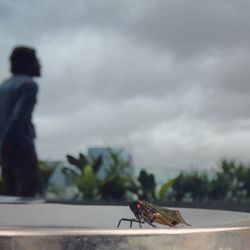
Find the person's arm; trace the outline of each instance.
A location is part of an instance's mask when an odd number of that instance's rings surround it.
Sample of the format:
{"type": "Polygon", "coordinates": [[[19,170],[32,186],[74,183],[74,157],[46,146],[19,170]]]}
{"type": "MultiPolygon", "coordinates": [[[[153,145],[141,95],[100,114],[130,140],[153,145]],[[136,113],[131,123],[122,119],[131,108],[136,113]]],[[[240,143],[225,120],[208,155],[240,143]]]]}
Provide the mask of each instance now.
{"type": "Polygon", "coordinates": [[[36,83],[28,83],[23,85],[21,89],[20,88],[19,98],[16,104],[12,115],[6,130],[3,137],[3,143],[6,142],[15,140],[15,138],[18,134],[22,132],[23,124],[26,124],[31,118],[32,112],[36,103],[36,99],[38,90],[38,87],[36,83]]]}

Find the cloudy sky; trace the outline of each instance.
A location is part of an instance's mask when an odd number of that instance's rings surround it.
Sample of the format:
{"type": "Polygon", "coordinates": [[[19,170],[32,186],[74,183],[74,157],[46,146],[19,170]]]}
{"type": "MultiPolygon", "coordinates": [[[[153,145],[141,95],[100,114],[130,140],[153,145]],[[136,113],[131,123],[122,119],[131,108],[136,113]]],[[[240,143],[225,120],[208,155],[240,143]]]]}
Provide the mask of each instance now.
{"type": "Polygon", "coordinates": [[[174,168],[204,168],[213,167],[223,158],[234,158],[246,162],[250,162],[250,37],[250,0],[213,0],[207,1],[187,0],[84,0],[48,0],[38,1],[0,0],[0,74],[2,79],[8,77],[8,57],[11,49],[18,44],[35,46],[42,65],[42,77],[37,80],[40,86],[39,101],[34,114],[34,121],[38,132],[37,147],[40,158],[64,160],[67,153],[76,155],[91,146],[113,146],[126,148],[132,153],[136,166],[148,166],[157,169],[174,168]]]}

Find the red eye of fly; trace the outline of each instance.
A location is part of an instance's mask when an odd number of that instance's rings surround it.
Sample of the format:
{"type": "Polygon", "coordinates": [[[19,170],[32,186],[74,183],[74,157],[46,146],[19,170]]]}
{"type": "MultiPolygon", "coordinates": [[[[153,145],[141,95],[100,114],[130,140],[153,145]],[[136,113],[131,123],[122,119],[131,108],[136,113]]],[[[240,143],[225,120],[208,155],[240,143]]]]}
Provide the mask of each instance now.
{"type": "Polygon", "coordinates": [[[138,209],[141,207],[139,203],[137,203],[136,206],[137,210],[138,209]]]}

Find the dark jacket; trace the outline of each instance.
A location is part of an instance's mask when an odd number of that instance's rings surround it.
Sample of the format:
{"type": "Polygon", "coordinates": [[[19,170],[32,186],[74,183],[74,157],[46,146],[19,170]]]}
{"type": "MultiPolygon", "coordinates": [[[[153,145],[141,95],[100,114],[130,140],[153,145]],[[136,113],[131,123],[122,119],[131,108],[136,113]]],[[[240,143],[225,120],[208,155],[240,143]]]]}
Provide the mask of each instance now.
{"type": "Polygon", "coordinates": [[[10,143],[16,151],[21,151],[35,147],[34,146],[35,130],[32,121],[32,114],[36,101],[38,91],[38,87],[37,83],[33,81],[32,77],[24,75],[16,75],[3,82],[0,86],[0,153],[4,145],[10,143]]]}

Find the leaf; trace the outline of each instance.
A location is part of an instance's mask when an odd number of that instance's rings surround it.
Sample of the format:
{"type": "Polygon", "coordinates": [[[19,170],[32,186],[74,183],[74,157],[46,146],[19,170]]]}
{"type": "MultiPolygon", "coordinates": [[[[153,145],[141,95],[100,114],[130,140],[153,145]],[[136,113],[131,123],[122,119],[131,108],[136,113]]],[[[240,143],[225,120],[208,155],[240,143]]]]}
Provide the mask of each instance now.
{"type": "Polygon", "coordinates": [[[79,168],[79,160],[74,157],[70,155],[66,155],[66,157],[69,163],[79,168]]]}
{"type": "Polygon", "coordinates": [[[85,167],[85,164],[86,166],[89,162],[87,157],[81,153],[79,153],[79,161],[78,159],[79,163],[79,166],[83,168],[85,167]]]}
{"type": "Polygon", "coordinates": [[[168,190],[168,189],[172,187],[175,181],[175,179],[170,179],[172,180],[169,180],[163,184],[160,188],[159,193],[159,199],[162,200],[164,199],[165,195],[168,190]]]}
{"type": "Polygon", "coordinates": [[[76,171],[70,168],[66,167],[64,167],[61,171],[63,174],[74,179],[78,176],[79,176],[79,173],[76,171]]]}
{"type": "Polygon", "coordinates": [[[93,166],[93,170],[96,174],[98,172],[102,165],[103,161],[103,157],[102,156],[98,156],[98,157],[95,161],[94,159],[93,166]]]}
{"type": "Polygon", "coordinates": [[[85,166],[87,167],[85,167],[82,175],[77,178],[76,183],[77,186],[79,190],[83,193],[84,197],[85,198],[89,199],[93,199],[97,191],[97,187],[98,183],[97,177],[94,172],[92,166],[88,165],[85,166]]]}

